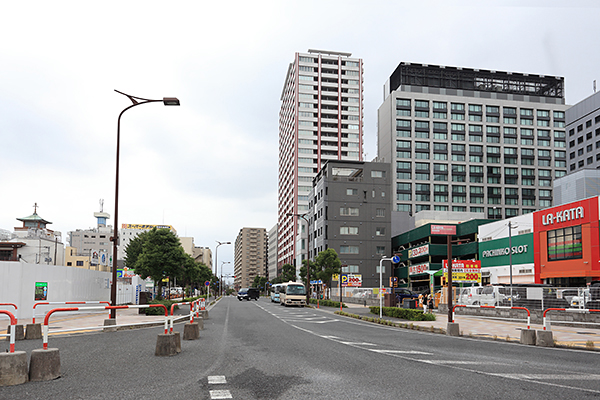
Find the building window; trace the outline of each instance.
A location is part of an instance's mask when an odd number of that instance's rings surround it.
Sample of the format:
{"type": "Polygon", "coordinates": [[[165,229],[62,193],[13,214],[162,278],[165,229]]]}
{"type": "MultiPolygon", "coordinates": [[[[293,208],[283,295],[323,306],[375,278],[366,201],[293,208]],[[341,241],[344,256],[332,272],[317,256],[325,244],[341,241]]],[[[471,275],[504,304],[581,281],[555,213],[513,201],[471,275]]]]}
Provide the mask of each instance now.
{"type": "Polygon", "coordinates": [[[385,227],[377,227],[376,230],[376,236],[385,236],[385,227]]]}
{"type": "Polygon", "coordinates": [[[373,170],[372,172],[371,170],[371,177],[374,178],[385,178],[385,171],[377,171],[373,170]]]}
{"type": "Polygon", "coordinates": [[[581,225],[577,226],[569,227],[555,230],[547,232],[547,242],[548,260],[551,261],[582,258],[582,240],[581,225]]]}
{"type": "Polygon", "coordinates": [[[84,264],[84,262],[82,261],[76,261],[76,266],[83,266],[84,264]]]}
{"type": "Polygon", "coordinates": [[[385,246],[376,246],[376,254],[381,255],[385,255],[386,253],[385,246]]]}
{"type": "Polygon", "coordinates": [[[396,210],[402,212],[411,212],[412,208],[410,204],[397,204],[396,210]]]}
{"type": "Polygon", "coordinates": [[[345,245],[341,245],[340,248],[340,254],[359,254],[359,246],[353,246],[345,245]]]}
{"type": "Polygon", "coordinates": [[[376,211],[376,217],[385,217],[385,208],[377,208],[376,211]]]}
{"type": "Polygon", "coordinates": [[[349,188],[346,191],[347,195],[349,196],[353,195],[357,195],[358,194],[358,190],[357,189],[353,189],[349,188]]]}
{"type": "Polygon", "coordinates": [[[340,235],[358,235],[358,227],[351,227],[344,226],[340,227],[340,235]]]}
{"type": "Polygon", "coordinates": [[[343,216],[359,216],[359,210],[358,208],[348,207],[341,207],[340,210],[340,215],[343,216]]]}

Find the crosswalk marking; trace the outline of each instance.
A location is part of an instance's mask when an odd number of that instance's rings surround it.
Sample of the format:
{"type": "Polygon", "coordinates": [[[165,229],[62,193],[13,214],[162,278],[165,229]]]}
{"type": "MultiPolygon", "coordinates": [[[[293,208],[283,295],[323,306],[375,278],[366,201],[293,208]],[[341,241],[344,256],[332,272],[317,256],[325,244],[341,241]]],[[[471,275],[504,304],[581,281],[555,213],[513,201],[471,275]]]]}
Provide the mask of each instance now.
{"type": "Polygon", "coordinates": [[[230,399],[233,397],[232,396],[229,390],[209,390],[211,399],[230,399]]]}
{"type": "Polygon", "coordinates": [[[227,384],[225,376],[208,376],[208,384],[227,384]]]}

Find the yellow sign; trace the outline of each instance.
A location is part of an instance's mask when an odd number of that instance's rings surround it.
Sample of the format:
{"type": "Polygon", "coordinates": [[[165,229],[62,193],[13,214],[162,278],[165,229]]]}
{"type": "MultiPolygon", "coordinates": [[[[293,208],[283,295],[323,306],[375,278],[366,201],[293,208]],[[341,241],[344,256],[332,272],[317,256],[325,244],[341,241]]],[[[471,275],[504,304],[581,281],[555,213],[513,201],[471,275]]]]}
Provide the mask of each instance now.
{"type": "Polygon", "coordinates": [[[339,281],[339,274],[333,274],[332,277],[332,281],[339,281]]]}
{"type": "MultiPolygon", "coordinates": [[[[481,273],[469,273],[459,272],[457,273],[453,272],[452,275],[452,280],[455,282],[477,282],[481,283],[481,273]]],[[[444,277],[447,279],[448,274],[444,272],[444,277]]]]}
{"type": "Polygon", "coordinates": [[[168,229],[174,232],[176,232],[176,230],[170,225],[164,225],[142,224],[122,224],[122,229],[130,229],[145,230],[149,230],[155,227],[158,229],[168,229]]]}

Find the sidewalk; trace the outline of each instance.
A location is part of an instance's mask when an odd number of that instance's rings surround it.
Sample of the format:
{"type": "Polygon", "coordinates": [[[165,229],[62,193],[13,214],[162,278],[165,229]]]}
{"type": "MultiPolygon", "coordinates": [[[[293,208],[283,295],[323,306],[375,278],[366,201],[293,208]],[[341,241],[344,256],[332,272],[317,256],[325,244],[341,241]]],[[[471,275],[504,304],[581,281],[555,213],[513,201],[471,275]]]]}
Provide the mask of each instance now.
{"type": "MultiPolygon", "coordinates": [[[[109,318],[109,311],[103,311],[87,312],[81,311],[80,312],[56,313],[52,314],[49,321],[49,335],[58,334],[71,334],[75,332],[55,332],[60,330],[77,329],[81,332],[94,331],[90,328],[98,327],[99,332],[104,325],[104,320],[109,318]]],[[[141,324],[136,327],[153,326],[164,326],[165,319],[165,315],[151,315],[139,314],[137,309],[118,309],[116,312],[117,325],[141,324]]],[[[175,313],[175,322],[181,319],[189,318],[189,308],[184,309],[180,307],[175,313]]],[[[10,321],[4,314],[0,320],[0,334],[7,334],[7,328],[10,324],[10,321]]],[[[24,326],[32,323],[32,319],[19,319],[17,323],[24,326]]],[[[41,317],[37,317],[35,322],[43,324],[45,318],[41,317]]],[[[0,337],[0,340],[7,339],[0,337]]]]}
{"type": "MultiPolygon", "coordinates": [[[[519,342],[522,329],[527,329],[527,320],[508,320],[455,314],[455,321],[459,326],[462,336],[519,342]]],[[[556,344],[560,346],[585,348],[588,342],[593,342],[596,348],[600,348],[600,330],[588,328],[584,325],[573,327],[563,326],[553,323],[551,327],[556,344]]],[[[383,316],[383,319],[403,323],[411,324],[425,328],[433,327],[437,330],[441,329],[446,330],[448,319],[447,314],[441,314],[434,310],[436,321],[409,321],[383,316]]],[[[345,303],[347,307],[343,310],[347,313],[378,318],[380,315],[370,314],[370,308],[359,304],[345,303]]],[[[543,330],[543,325],[532,324],[530,329],[543,330]]],[[[340,308],[323,307],[321,309],[333,312],[340,308]]]]}

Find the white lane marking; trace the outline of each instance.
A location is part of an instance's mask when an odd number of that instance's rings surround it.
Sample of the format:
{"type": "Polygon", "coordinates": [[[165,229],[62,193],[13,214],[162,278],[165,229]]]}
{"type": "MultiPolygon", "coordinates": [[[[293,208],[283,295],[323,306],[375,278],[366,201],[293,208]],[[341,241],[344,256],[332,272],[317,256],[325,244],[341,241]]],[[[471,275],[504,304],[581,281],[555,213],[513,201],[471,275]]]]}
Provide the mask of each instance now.
{"type": "Polygon", "coordinates": [[[397,350],[377,349],[368,349],[371,351],[378,352],[376,353],[393,354],[410,354],[429,355],[433,355],[433,353],[411,350],[397,350]]]}
{"type": "Polygon", "coordinates": [[[208,384],[227,384],[225,376],[208,376],[208,384]]]}
{"type": "MultiPolygon", "coordinates": [[[[524,378],[525,375],[513,374],[500,374],[462,367],[459,365],[450,365],[447,367],[464,371],[487,376],[495,376],[503,378],[526,382],[533,382],[545,386],[557,387],[565,389],[580,391],[591,393],[600,394],[600,390],[589,389],[578,387],[531,379],[524,378]]],[[[428,360],[424,360],[391,352],[382,352],[376,349],[363,348],[349,344],[351,347],[355,347],[367,351],[369,351],[396,357],[411,361],[427,363],[432,363],[428,360]]],[[[293,327],[297,329],[329,340],[336,341],[327,336],[320,335],[307,329],[289,323],[273,313],[261,307],[265,311],[293,327]]],[[[356,321],[352,321],[343,319],[338,321],[346,323],[363,325],[363,323],[356,321]]],[[[394,328],[375,325],[374,328],[390,330],[394,329],[394,328]]],[[[526,375],[530,377],[534,375],[526,375]]]]}
{"type": "MultiPolygon", "coordinates": [[[[454,360],[421,360],[423,359],[417,361],[432,364],[447,365],[451,364],[456,365],[472,365],[483,364],[490,365],[491,363],[487,362],[470,361],[454,360]]],[[[492,363],[493,365],[499,365],[496,363],[492,363]]]]}
{"type": "MultiPolygon", "coordinates": [[[[352,342],[340,341],[338,342],[346,345],[359,346],[377,346],[377,344],[364,342],[352,342]]],[[[422,354],[429,354],[427,353],[419,353],[422,354]]]]}
{"type": "Polygon", "coordinates": [[[600,375],[587,374],[583,375],[575,374],[560,374],[562,375],[554,374],[518,374],[498,373],[492,375],[508,378],[515,379],[515,378],[535,380],[600,380],[600,375]]]}
{"type": "Polygon", "coordinates": [[[229,390],[209,390],[211,399],[230,399],[233,397],[232,396],[229,390]]]}

